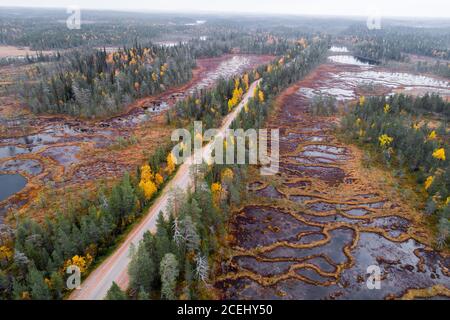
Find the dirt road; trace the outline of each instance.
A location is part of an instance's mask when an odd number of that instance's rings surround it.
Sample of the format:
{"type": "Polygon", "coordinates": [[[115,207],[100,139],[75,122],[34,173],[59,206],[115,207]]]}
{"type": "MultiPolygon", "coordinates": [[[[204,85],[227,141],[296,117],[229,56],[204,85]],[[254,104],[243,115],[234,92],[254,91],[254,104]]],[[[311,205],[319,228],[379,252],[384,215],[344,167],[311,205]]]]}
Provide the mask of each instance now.
{"type": "MultiPolygon", "coordinates": [[[[163,190],[160,196],[139,224],[130,233],[125,240],[108,259],[107,259],[82,282],[81,289],[73,291],[69,299],[74,300],[96,300],[103,299],[114,281],[119,284],[122,288],[126,288],[128,281],[127,268],[130,261],[129,252],[132,244],[137,245],[142,238],[145,232],[155,230],[157,217],[160,211],[165,211],[168,201],[170,190],[176,187],[186,190],[190,186],[190,182],[189,168],[193,160],[192,157],[179,167],[175,176],[163,190]]],[[[252,96],[259,81],[257,81],[252,84],[239,105],[229,114],[225,118],[218,134],[223,136],[226,130],[252,96]]],[[[211,143],[203,147],[202,154],[207,154],[211,149],[211,143]]]]}

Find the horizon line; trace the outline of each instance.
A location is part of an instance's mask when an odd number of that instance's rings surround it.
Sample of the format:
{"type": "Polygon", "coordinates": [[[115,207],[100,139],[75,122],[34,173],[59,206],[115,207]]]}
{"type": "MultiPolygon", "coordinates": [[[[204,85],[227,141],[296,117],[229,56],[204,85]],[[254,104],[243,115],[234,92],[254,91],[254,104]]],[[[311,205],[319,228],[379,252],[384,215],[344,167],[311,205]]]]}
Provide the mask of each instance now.
{"type": "MultiPolygon", "coordinates": [[[[191,11],[183,9],[178,10],[158,9],[134,8],[89,8],[78,6],[74,6],[86,11],[98,11],[119,12],[136,13],[143,14],[147,13],[188,14],[221,15],[230,15],[232,14],[258,16],[273,16],[306,17],[318,17],[323,18],[327,17],[342,18],[367,18],[369,15],[357,14],[348,14],[314,13],[283,13],[281,12],[273,13],[262,11],[234,11],[204,10],[191,11]]],[[[381,14],[380,18],[401,19],[409,18],[416,19],[448,19],[450,23],[450,16],[422,16],[400,15],[381,14]]],[[[22,5],[13,6],[0,4],[0,7],[14,9],[39,9],[43,10],[48,9],[56,9],[65,10],[70,6],[63,7],[59,6],[22,5]]]]}

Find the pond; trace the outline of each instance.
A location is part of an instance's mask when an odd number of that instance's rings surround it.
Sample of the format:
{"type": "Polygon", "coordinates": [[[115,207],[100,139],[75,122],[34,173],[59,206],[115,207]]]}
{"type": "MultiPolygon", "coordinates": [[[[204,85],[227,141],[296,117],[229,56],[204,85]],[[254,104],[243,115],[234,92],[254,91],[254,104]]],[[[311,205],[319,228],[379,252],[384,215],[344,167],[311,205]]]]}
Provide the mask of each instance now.
{"type": "Polygon", "coordinates": [[[0,201],[7,199],[7,198],[23,189],[27,183],[27,179],[21,175],[19,174],[0,174],[0,201]]]}

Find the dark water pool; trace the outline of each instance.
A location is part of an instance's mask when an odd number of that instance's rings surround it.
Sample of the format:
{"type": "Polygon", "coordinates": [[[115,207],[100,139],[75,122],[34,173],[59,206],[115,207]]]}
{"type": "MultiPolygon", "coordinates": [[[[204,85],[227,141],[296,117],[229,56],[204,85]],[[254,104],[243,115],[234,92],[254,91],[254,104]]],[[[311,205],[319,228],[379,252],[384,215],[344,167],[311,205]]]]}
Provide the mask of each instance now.
{"type": "Polygon", "coordinates": [[[0,174],[0,201],[4,200],[10,196],[18,192],[24,188],[27,183],[27,182],[26,178],[19,174],[0,174]]]}

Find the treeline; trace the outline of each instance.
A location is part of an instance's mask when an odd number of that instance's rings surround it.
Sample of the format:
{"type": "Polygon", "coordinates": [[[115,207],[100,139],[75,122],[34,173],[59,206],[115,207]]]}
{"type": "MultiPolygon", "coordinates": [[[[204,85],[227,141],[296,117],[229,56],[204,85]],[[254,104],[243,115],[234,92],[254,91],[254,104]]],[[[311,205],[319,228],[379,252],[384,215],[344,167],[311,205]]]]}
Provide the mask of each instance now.
{"type": "Polygon", "coordinates": [[[450,31],[447,29],[421,28],[385,26],[381,29],[377,30],[369,30],[366,25],[359,24],[348,28],[344,34],[354,45],[353,50],[355,54],[364,57],[375,60],[402,60],[405,58],[403,53],[407,53],[428,56],[446,60],[450,59],[450,49],[448,45],[450,42],[450,31]]]}
{"type": "Polygon", "coordinates": [[[198,39],[193,39],[188,42],[192,45],[195,57],[209,57],[216,56],[233,51],[252,54],[268,54],[277,56],[282,55],[291,49],[295,49],[298,45],[294,42],[284,37],[277,37],[268,32],[262,33],[249,33],[242,30],[237,31],[224,29],[218,34],[214,34],[206,38],[206,40],[198,39]]]}
{"type": "Polygon", "coordinates": [[[32,70],[28,81],[23,82],[21,94],[34,113],[61,113],[84,117],[103,116],[121,111],[125,105],[140,97],[156,94],[171,86],[177,85],[187,82],[192,76],[192,69],[195,65],[195,60],[188,47],[183,45],[171,47],[152,46],[144,47],[136,44],[133,48],[125,48],[109,54],[106,50],[88,51],[75,51],[65,55],[63,61],[47,66],[37,66],[32,70]]]}
{"type": "Polygon", "coordinates": [[[342,125],[343,134],[361,143],[371,145],[380,151],[387,164],[398,168],[400,175],[408,174],[414,176],[421,189],[427,192],[428,198],[425,210],[428,214],[433,215],[438,222],[438,231],[437,244],[441,248],[449,244],[450,236],[450,161],[448,157],[450,153],[448,134],[445,121],[437,128],[431,129],[421,116],[431,111],[448,114],[449,103],[444,102],[441,98],[435,95],[415,98],[398,94],[388,98],[382,97],[375,97],[368,99],[361,97],[360,101],[352,111],[343,118],[342,125]]]}
{"type": "Polygon", "coordinates": [[[37,65],[29,72],[28,77],[24,82],[19,84],[19,92],[34,113],[60,113],[84,117],[95,117],[109,115],[122,111],[125,106],[138,98],[160,93],[170,87],[186,83],[191,77],[196,58],[203,57],[217,56],[234,51],[246,53],[268,54],[277,55],[283,52],[294,51],[303,46],[284,39],[276,39],[268,35],[240,35],[230,32],[215,38],[206,40],[193,40],[173,46],[150,45],[144,47],[136,43],[132,48],[124,48],[114,52],[108,52],[104,50],[77,50],[64,54],[57,62],[46,65],[37,65]]]}
{"type": "Polygon", "coordinates": [[[106,253],[125,229],[143,214],[151,201],[175,171],[175,165],[168,146],[159,148],[142,167],[137,169],[136,174],[130,175],[126,174],[112,189],[101,188],[93,200],[86,198],[81,199],[75,203],[69,203],[66,209],[59,211],[41,223],[28,219],[17,221],[17,227],[14,231],[9,225],[2,224],[0,231],[0,299],[61,299],[67,293],[66,282],[66,266],[73,265],[78,266],[83,276],[96,258],[106,253]]]}
{"type": "Polygon", "coordinates": [[[60,52],[58,52],[51,54],[46,54],[41,51],[37,51],[34,55],[31,55],[27,54],[26,56],[22,57],[10,57],[0,58],[0,66],[13,64],[15,65],[30,64],[42,62],[48,62],[57,61],[61,59],[61,55],[60,52]]]}
{"type": "Polygon", "coordinates": [[[445,61],[437,61],[433,64],[432,62],[423,61],[419,61],[415,64],[414,69],[415,71],[421,73],[433,73],[435,74],[443,77],[450,78],[450,70],[449,63],[445,61]]]}

